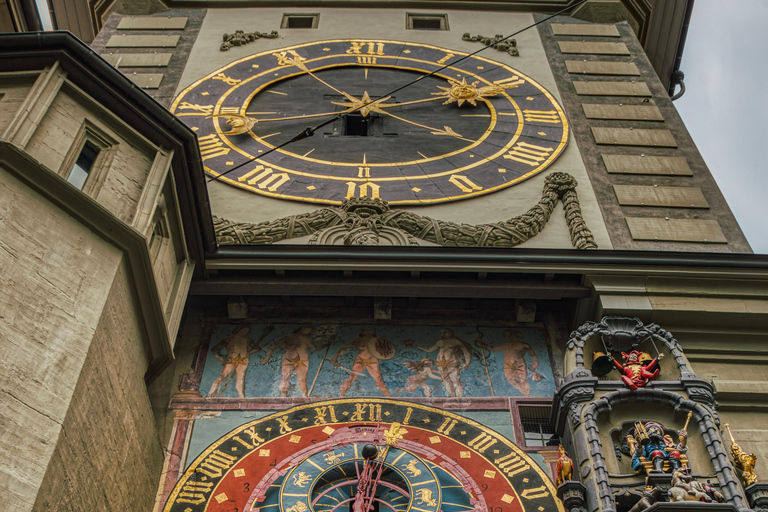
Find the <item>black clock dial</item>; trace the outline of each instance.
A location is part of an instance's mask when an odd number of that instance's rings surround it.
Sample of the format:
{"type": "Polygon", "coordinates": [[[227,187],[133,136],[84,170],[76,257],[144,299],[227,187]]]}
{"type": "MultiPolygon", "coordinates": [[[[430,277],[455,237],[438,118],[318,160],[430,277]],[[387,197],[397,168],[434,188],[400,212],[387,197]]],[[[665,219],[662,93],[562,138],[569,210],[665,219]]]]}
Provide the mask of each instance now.
{"type": "Polygon", "coordinates": [[[352,197],[380,198],[395,204],[428,204],[485,194],[508,186],[541,172],[559,156],[568,141],[568,120],[552,95],[531,79],[503,64],[475,56],[430,76],[424,76],[466,54],[429,45],[377,40],[337,40],[311,43],[262,53],[236,61],[193,84],[176,99],[171,109],[198,133],[201,151],[208,172],[226,182],[260,194],[289,199],[335,204],[352,197]],[[312,136],[260,157],[303,130],[345,112],[350,114],[325,126],[312,136]],[[422,76],[415,84],[389,95],[389,91],[422,76]]]}

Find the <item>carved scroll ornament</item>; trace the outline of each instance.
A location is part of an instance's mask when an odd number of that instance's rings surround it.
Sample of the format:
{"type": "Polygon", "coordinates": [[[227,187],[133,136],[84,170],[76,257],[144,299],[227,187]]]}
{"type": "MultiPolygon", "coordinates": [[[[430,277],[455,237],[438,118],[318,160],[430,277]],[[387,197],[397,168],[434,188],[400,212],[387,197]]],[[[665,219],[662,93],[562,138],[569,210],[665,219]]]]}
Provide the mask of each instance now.
{"type": "Polygon", "coordinates": [[[313,235],[308,244],[341,245],[417,245],[415,238],[443,246],[484,247],[511,247],[521,244],[538,234],[546,225],[558,202],[562,200],[573,246],[579,249],[596,249],[597,245],[582,216],[576,190],[577,182],[570,174],[557,172],[546,177],[541,199],[538,203],[522,215],[497,223],[473,225],[442,221],[404,210],[392,210],[384,200],[367,198],[346,200],[338,207],[322,208],[309,213],[291,216],[257,224],[231,222],[223,219],[213,218],[219,244],[269,244],[283,240],[313,235]]]}

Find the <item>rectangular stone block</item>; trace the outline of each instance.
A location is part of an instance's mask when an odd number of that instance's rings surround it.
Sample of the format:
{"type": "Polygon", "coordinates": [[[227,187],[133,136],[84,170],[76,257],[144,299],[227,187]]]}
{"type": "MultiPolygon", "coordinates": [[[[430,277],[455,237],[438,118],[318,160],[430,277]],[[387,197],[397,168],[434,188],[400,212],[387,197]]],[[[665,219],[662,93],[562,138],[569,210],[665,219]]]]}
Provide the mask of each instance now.
{"type": "Polygon", "coordinates": [[[566,60],[565,64],[568,72],[575,74],[615,75],[640,76],[639,70],[635,64],[631,62],[590,61],[566,60]]]}
{"type": "Polygon", "coordinates": [[[584,54],[607,55],[630,55],[628,48],[623,42],[592,42],[570,41],[558,41],[561,53],[568,54],[584,54]]]}
{"type": "Polygon", "coordinates": [[[141,73],[131,73],[126,75],[133,83],[144,89],[154,89],[158,88],[162,79],[164,75],[159,73],[155,74],[141,73]]]}
{"type": "Polygon", "coordinates": [[[645,82],[623,82],[601,81],[576,81],[572,83],[578,95],[599,96],[625,96],[648,97],[653,96],[645,82]]]}
{"type": "Polygon", "coordinates": [[[554,35],[588,36],[620,37],[619,31],[615,25],[597,24],[560,24],[554,23],[550,25],[554,35]]]}
{"type": "Polygon", "coordinates": [[[180,35],[130,35],[121,34],[111,36],[105,47],[112,48],[120,47],[131,48],[160,47],[175,47],[180,39],[180,35]]]}
{"type": "Polygon", "coordinates": [[[620,205],[669,207],[692,208],[710,208],[701,190],[699,187],[662,187],[631,185],[614,185],[614,190],[620,205]]]}
{"type": "Polygon", "coordinates": [[[693,173],[684,157],[649,156],[633,155],[611,155],[603,154],[602,157],[608,173],[619,174],[634,174],[657,175],[684,176],[692,176],[693,173]]]}
{"type": "Polygon", "coordinates": [[[597,144],[608,145],[621,145],[636,146],[659,147],[671,147],[676,148],[677,144],[669,130],[650,129],[617,128],[611,127],[592,127],[591,129],[594,137],[597,144]]]}
{"type": "Polygon", "coordinates": [[[664,120],[660,111],[655,105],[629,105],[607,104],[582,104],[583,109],[586,117],[592,119],[630,120],[653,121],[662,121],[664,120]]]}
{"type": "Polygon", "coordinates": [[[117,30],[184,30],[188,21],[188,17],[132,17],[128,18],[124,18],[118,23],[117,30]]]}
{"type": "Polygon", "coordinates": [[[151,54],[139,53],[115,53],[111,54],[105,54],[101,55],[107,62],[114,66],[119,68],[130,67],[164,67],[168,65],[172,56],[172,53],[155,53],[151,54]]]}
{"type": "Polygon", "coordinates": [[[713,220],[649,218],[626,217],[626,221],[633,239],[638,240],[658,240],[663,241],[686,242],[728,243],[717,221],[713,220]]]}

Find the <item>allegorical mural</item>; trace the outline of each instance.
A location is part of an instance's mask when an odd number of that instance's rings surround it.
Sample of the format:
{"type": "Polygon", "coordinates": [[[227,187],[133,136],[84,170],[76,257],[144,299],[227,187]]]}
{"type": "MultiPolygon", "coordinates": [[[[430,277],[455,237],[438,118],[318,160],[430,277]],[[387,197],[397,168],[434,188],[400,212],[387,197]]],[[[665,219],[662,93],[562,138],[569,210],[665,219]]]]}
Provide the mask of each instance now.
{"type": "Polygon", "coordinates": [[[382,397],[435,397],[552,396],[555,386],[543,331],[535,328],[480,328],[469,326],[383,326],[332,324],[255,324],[221,325],[214,328],[207,352],[200,388],[201,395],[209,398],[377,396],[382,397]]]}

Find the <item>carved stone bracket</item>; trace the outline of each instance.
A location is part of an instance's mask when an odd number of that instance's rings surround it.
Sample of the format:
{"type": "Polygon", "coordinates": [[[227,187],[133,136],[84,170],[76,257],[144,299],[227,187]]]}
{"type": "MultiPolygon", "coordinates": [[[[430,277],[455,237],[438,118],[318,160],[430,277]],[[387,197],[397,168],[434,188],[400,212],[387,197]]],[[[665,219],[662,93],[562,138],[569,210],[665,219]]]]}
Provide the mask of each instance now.
{"type": "Polygon", "coordinates": [[[586,512],[586,494],[587,490],[584,485],[577,481],[569,480],[560,485],[557,489],[557,496],[562,502],[567,512],[586,512]]]}
{"type": "Polygon", "coordinates": [[[480,42],[487,46],[489,46],[501,51],[507,52],[511,56],[516,57],[520,55],[517,47],[517,43],[515,39],[509,39],[505,41],[501,41],[506,36],[498,34],[493,37],[489,37],[481,35],[472,36],[470,33],[464,33],[462,37],[463,41],[480,42]]]}
{"type": "Polygon", "coordinates": [[[256,31],[247,33],[241,30],[237,30],[231,34],[223,34],[223,42],[220,47],[220,51],[226,51],[235,46],[242,46],[261,38],[267,38],[272,39],[278,37],[278,32],[274,30],[268,33],[264,33],[256,31]]]}
{"type": "Polygon", "coordinates": [[[219,244],[268,244],[283,240],[313,235],[308,244],[355,245],[417,245],[416,238],[444,246],[485,247],[510,247],[518,245],[537,235],[547,223],[558,202],[562,200],[573,246],[579,249],[596,249],[597,245],[582,216],[576,192],[577,182],[570,174],[557,172],[547,175],[540,202],[522,215],[497,223],[473,225],[442,221],[404,210],[391,210],[386,201],[365,198],[345,200],[339,207],[322,208],[309,213],[287,217],[257,224],[231,222],[223,219],[213,218],[219,244]]]}

